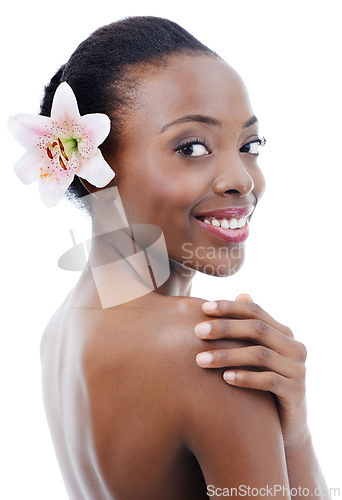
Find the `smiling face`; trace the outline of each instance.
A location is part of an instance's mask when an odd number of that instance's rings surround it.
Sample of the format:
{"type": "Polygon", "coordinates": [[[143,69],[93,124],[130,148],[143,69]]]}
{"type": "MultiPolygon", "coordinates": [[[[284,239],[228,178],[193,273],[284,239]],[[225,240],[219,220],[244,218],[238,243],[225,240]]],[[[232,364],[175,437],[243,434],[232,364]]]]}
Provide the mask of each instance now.
{"type": "Polygon", "coordinates": [[[248,221],[253,210],[264,189],[264,178],[257,164],[257,156],[259,139],[257,125],[244,84],[234,70],[219,58],[213,56],[193,55],[176,55],[169,58],[167,65],[160,68],[145,69],[140,73],[136,108],[130,114],[120,140],[120,148],[108,159],[116,174],[112,184],[118,187],[128,221],[134,224],[143,223],[156,224],[162,228],[170,258],[191,268],[216,276],[225,276],[235,273],[243,263],[245,241],[248,235],[248,221]]]}

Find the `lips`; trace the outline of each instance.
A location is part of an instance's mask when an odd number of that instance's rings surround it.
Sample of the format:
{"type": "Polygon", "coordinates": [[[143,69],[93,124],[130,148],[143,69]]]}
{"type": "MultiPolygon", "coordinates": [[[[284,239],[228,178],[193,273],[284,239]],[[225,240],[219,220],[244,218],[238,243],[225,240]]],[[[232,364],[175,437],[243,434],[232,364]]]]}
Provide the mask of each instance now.
{"type": "Polygon", "coordinates": [[[220,238],[220,239],[230,243],[239,243],[245,241],[249,235],[248,218],[253,213],[254,206],[248,206],[244,207],[234,207],[224,208],[199,212],[193,215],[197,224],[204,229],[220,238]]]}
{"type": "Polygon", "coordinates": [[[243,207],[233,207],[217,209],[199,212],[192,214],[195,218],[213,217],[218,218],[223,218],[230,219],[235,218],[248,217],[254,211],[254,206],[249,206],[243,207]]]}

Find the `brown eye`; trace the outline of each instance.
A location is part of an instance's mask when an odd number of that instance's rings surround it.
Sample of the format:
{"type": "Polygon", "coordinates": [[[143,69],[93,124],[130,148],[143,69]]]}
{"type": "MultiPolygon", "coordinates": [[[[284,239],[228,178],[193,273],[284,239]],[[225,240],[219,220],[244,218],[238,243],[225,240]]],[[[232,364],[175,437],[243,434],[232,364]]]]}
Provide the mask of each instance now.
{"type": "Polygon", "coordinates": [[[185,146],[181,148],[178,151],[182,154],[186,156],[203,156],[209,154],[208,150],[203,145],[197,144],[193,144],[191,145],[185,146]]]}
{"type": "Polygon", "coordinates": [[[191,157],[201,157],[210,154],[209,147],[202,141],[200,139],[188,141],[183,144],[181,144],[177,147],[176,152],[182,156],[191,157]]]}
{"type": "Polygon", "coordinates": [[[258,155],[259,153],[259,148],[265,144],[266,143],[266,139],[264,137],[259,139],[249,142],[241,147],[239,151],[242,153],[246,153],[254,155],[258,155]]]}

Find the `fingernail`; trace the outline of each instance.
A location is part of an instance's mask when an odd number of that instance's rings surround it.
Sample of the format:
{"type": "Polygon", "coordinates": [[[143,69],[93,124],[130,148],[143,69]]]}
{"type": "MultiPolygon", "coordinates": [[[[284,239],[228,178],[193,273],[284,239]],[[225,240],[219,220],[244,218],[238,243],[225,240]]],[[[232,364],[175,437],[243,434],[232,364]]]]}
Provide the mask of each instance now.
{"type": "Polygon", "coordinates": [[[195,328],[196,334],[200,337],[209,335],[211,331],[211,324],[209,323],[201,323],[195,326],[195,328]]]}
{"type": "Polygon", "coordinates": [[[214,312],[213,311],[218,308],[216,307],[218,306],[217,302],[213,301],[208,301],[210,302],[204,302],[206,303],[202,304],[202,309],[203,307],[204,311],[210,312],[214,312]]]}
{"type": "Polygon", "coordinates": [[[225,373],[224,371],[223,377],[227,382],[231,382],[235,380],[236,376],[236,373],[233,371],[226,371],[225,373]]]}
{"type": "Polygon", "coordinates": [[[204,353],[199,353],[196,357],[196,361],[199,365],[204,366],[210,364],[213,358],[211,354],[206,352],[204,353]]]}

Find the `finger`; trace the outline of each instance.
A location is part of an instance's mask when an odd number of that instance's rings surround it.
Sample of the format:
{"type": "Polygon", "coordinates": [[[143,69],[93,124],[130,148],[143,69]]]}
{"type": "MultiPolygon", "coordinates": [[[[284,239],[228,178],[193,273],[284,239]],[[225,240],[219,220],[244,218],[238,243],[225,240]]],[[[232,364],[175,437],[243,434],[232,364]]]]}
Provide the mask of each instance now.
{"type": "Polygon", "coordinates": [[[199,338],[208,340],[225,339],[235,339],[248,340],[269,348],[284,356],[288,356],[299,360],[300,356],[297,350],[297,341],[286,336],[273,327],[259,319],[248,319],[242,320],[217,318],[211,321],[200,323],[195,326],[195,332],[199,338]]]}
{"type": "Polygon", "coordinates": [[[195,326],[195,331],[197,336],[202,339],[209,340],[226,339],[251,341],[256,344],[267,347],[284,356],[301,363],[305,363],[307,356],[307,349],[303,343],[285,335],[268,324],[258,319],[252,319],[242,320],[217,318],[206,322],[200,323],[195,326]]]}
{"type": "Polygon", "coordinates": [[[235,301],[244,301],[253,302],[253,300],[249,294],[242,293],[244,294],[240,294],[236,297],[235,301]]]}
{"type": "Polygon", "coordinates": [[[280,397],[287,397],[291,392],[292,385],[290,380],[276,373],[268,371],[260,372],[256,372],[244,370],[228,370],[223,373],[223,379],[231,385],[246,388],[268,391],[273,393],[280,397]]]}
{"type": "Polygon", "coordinates": [[[218,349],[200,353],[196,357],[196,361],[199,366],[206,368],[240,367],[244,366],[249,367],[258,367],[272,371],[287,378],[296,378],[299,374],[299,370],[297,370],[296,363],[263,346],[252,346],[248,347],[233,349],[218,349]]]}
{"type": "Polygon", "coordinates": [[[256,303],[247,301],[238,301],[219,300],[212,302],[206,302],[202,304],[202,308],[205,313],[212,316],[221,317],[226,317],[238,319],[259,319],[278,330],[285,335],[293,338],[293,333],[288,327],[280,323],[273,318],[256,303]]]}

